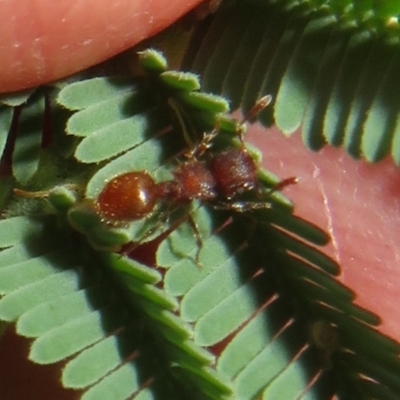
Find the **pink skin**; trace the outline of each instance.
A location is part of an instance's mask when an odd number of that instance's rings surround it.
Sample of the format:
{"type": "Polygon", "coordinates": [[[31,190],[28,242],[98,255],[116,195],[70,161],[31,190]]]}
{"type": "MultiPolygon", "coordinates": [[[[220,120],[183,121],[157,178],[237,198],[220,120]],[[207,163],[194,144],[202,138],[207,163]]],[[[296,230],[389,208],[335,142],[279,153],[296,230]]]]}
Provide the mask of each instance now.
{"type": "Polygon", "coordinates": [[[381,331],[398,340],[400,339],[400,310],[398,306],[398,292],[400,285],[400,249],[399,245],[400,231],[400,175],[398,169],[389,157],[376,165],[369,165],[364,161],[352,159],[340,149],[326,147],[317,153],[310,152],[302,144],[299,132],[288,139],[275,129],[267,131],[255,125],[250,131],[246,139],[255,144],[262,150],[264,158],[263,165],[282,178],[293,176],[299,177],[299,184],[284,189],[284,193],[296,203],[295,214],[328,231],[332,239],[325,251],[343,267],[340,280],[357,294],[356,303],[379,315],[382,319],[381,331]]]}
{"type": "Polygon", "coordinates": [[[108,2],[93,0],[59,0],[55,1],[43,0],[9,0],[0,2],[0,93],[18,90],[59,79],[105,60],[127,49],[160,31],[198,4],[202,0],[175,0],[171,1],[159,0],[115,0],[108,2]]]}
{"type": "MultiPolygon", "coordinates": [[[[296,202],[296,214],[313,222],[329,232],[333,239],[326,251],[342,265],[341,280],[357,293],[357,303],[382,316],[383,324],[379,329],[400,341],[400,309],[397,305],[400,277],[398,240],[400,236],[399,217],[400,203],[399,199],[400,179],[397,169],[390,159],[373,166],[349,158],[342,150],[327,148],[318,153],[311,153],[302,146],[298,133],[287,139],[274,130],[266,131],[253,126],[246,138],[260,148],[264,154],[264,165],[282,178],[297,176],[300,180],[298,185],[285,188],[283,192],[296,202]]],[[[76,0],[71,6],[71,0],[9,0],[0,2],[0,92],[14,91],[58,79],[100,62],[130,47],[163,29],[197,4],[201,0],[116,0],[109,2],[94,0],[76,0]]],[[[27,348],[19,360],[15,353],[15,347],[26,346],[26,342],[6,334],[0,345],[0,359],[13,360],[13,366],[3,362],[4,370],[0,370],[0,392],[8,398],[47,398],[70,399],[80,397],[69,391],[58,392],[47,384],[48,369],[28,363],[17,364],[26,357],[27,348]],[[35,381],[39,384],[36,390],[30,390],[35,381]]]]}
{"type": "MultiPolygon", "coordinates": [[[[133,46],[144,39],[150,37],[168,26],[202,1],[200,0],[114,0],[110,1],[88,0],[0,0],[0,93],[20,90],[62,78],[107,59],[133,46]]],[[[59,366],[42,367],[27,361],[29,342],[13,334],[12,329],[8,329],[0,342],[0,359],[8,362],[0,362],[0,388],[1,398],[30,400],[45,399],[71,400],[80,398],[79,392],[63,390],[58,382],[60,371],[59,366]]]]}

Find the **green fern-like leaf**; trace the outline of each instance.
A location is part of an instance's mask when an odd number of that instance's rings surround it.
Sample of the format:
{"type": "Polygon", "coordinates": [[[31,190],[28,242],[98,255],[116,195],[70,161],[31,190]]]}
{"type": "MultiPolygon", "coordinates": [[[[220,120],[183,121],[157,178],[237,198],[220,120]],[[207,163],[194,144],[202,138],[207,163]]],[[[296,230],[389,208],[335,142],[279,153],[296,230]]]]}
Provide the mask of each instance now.
{"type": "MultiPolygon", "coordinates": [[[[91,79],[64,86],[56,100],[73,113],[67,124],[67,134],[79,140],[74,155],[92,173],[88,179],[80,179],[80,169],[70,173],[72,181],[49,189],[46,199],[27,199],[9,204],[9,214],[29,214],[0,220],[0,319],[16,323],[18,333],[32,339],[30,359],[42,365],[66,360],[61,380],[65,387],[82,390],[82,399],[172,399],[273,399],[278,397],[320,399],[336,397],[367,399],[371,392],[394,399],[398,392],[399,344],[376,332],[379,318],[353,303],[355,295],[335,279],[341,268],[318,248],[328,243],[329,237],[318,228],[293,216],[291,204],[280,196],[268,196],[268,208],[244,213],[235,213],[195,201],[171,211],[160,206],[150,217],[121,226],[108,226],[98,215],[95,207],[99,193],[113,176],[133,170],[148,170],[157,182],[170,179],[178,162],[186,162],[183,154],[202,139],[204,132],[217,126],[221,129],[207,155],[212,156],[225,148],[235,147],[237,124],[229,115],[219,114],[227,109],[226,99],[198,91],[194,75],[168,70],[161,54],[153,50],[141,53],[142,64],[149,74],[139,79],[120,77],[91,79]],[[143,263],[114,252],[129,242],[147,243],[157,236],[159,241],[154,262],[143,263]],[[373,369],[370,360],[375,360],[380,368],[373,369]],[[28,205],[35,202],[44,203],[39,208],[28,205]]],[[[278,181],[266,171],[259,171],[260,189],[267,191],[278,181]]]]}
{"type": "Polygon", "coordinates": [[[399,28],[397,20],[399,7],[397,1],[373,2],[312,1],[308,2],[253,0],[249,1],[223,1],[211,23],[207,22],[206,34],[200,27],[193,43],[200,43],[196,51],[192,50],[185,63],[186,68],[194,70],[203,76],[203,87],[228,98],[235,109],[240,106],[245,112],[263,95],[272,94],[275,100],[273,106],[260,114],[260,121],[268,126],[274,122],[283,133],[291,134],[301,127],[304,144],[316,151],[327,143],[334,146],[343,146],[352,157],[363,157],[370,162],[375,162],[390,154],[396,163],[400,163],[398,111],[399,70],[399,28]]]}
{"type": "MultiPolygon", "coordinates": [[[[211,363],[214,357],[188,340],[192,335],[190,327],[184,324],[170,312],[178,307],[175,298],[153,286],[162,278],[152,269],[117,255],[84,255],[71,250],[69,242],[60,237],[58,241],[48,240],[56,226],[55,216],[34,220],[20,217],[3,221],[0,228],[26,226],[32,230],[26,243],[20,238],[21,244],[9,247],[0,253],[3,298],[0,301],[0,316],[6,320],[18,320],[17,331],[21,334],[35,339],[30,352],[30,359],[41,364],[53,363],[70,356],[63,375],[64,386],[82,389],[92,386],[82,398],[90,398],[96,393],[114,393],[113,398],[123,398],[141,390],[145,381],[139,378],[142,374],[140,364],[144,362],[143,368],[147,369],[146,364],[165,357],[159,354],[154,342],[144,343],[148,340],[141,335],[143,327],[146,332],[150,327],[158,341],[165,341],[165,347],[169,347],[170,359],[179,365],[194,364],[198,368],[211,363]],[[136,352],[142,353],[139,358],[126,364],[125,358],[136,352]],[[127,373],[137,375],[136,386],[126,381],[127,373]],[[119,280],[127,293],[115,292],[119,280]],[[101,362],[83,372],[83,371],[101,355],[101,362]],[[111,281],[107,278],[110,274],[114,277],[111,281]],[[139,314],[133,310],[139,306],[139,314]]],[[[219,390],[230,391],[211,371],[203,371],[203,379],[217,381],[219,390]]],[[[9,235],[2,237],[1,245],[9,245],[18,239],[9,228],[9,235]]],[[[153,380],[155,371],[150,369],[148,379],[153,380]]],[[[171,398],[167,391],[162,398],[171,398]]],[[[86,246],[79,246],[84,253],[86,246]]],[[[155,379],[156,385],[162,382],[155,379]]]]}

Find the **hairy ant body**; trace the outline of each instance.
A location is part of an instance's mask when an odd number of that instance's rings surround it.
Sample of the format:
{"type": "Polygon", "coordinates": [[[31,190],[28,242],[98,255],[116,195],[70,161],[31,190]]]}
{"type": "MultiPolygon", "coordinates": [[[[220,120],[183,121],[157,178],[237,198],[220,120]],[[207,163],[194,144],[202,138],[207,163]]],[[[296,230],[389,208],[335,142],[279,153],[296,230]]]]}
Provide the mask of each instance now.
{"type": "MultiPolygon", "coordinates": [[[[205,134],[202,140],[190,149],[186,154],[186,160],[177,166],[173,172],[173,179],[157,183],[147,171],[134,171],[125,173],[110,180],[100,193],[95,204],[96,211],[105,222],[111,224],[118,224],[141,219],[151,215],[159,202],[165,202],[169,210],[173,207],[188,204],[195,199],[205,202],[216,208],[244,212],[270,208],[270,203],[265,201],[265,197],[286,186],[297,182],[296,178],[285,179],[267,192],[261,193],[258,184],[258,165],[245,147],[243,139],[243,125],[269,104],[272,96],[266,96],[259,100],[256,104],[238,125],[237,133],[241,143],[240,147],[223,150],[212,153],[208,151],[211,147],[218,132],[217,128],[210,132],[205,134]],[[240,201],[240,194],[254,190],[260,201],[240,201]]],[[[191,225],[199,245],[196,257],[197,264],[202,243],[201,236],[191,216],[188,212],[185,217],[191,225]]],[[[25,197],[44,197],[48,195],[47,191],[36,192],[32,193],[17,189],[13,189],[17,195],[25,197]]],[[[143,238],[136,243],[136,247],[154,232],[158,226],[145,234],[143,238]]],[[[165,221],[169,214],[168,209],[161,221],[165,221]]]]}
{"type": "MultiPolygon", "coordinates": [[[[225,150],[212,154],[208,152],[217,133],[218,129],[204,135],[203,139],[186,154],[186,160],[173,171],[173,179],[164,182],[156,183],[147,171],[137,171],[125,173],[110,180],[98,196],[97,207],[99,214],[107,221],[111,223],[141,219],[151,214],[158,202],[163,201],[172,206],[189,203],[193,200],[199,200],[207,203],[217,208],[228,209],[241,212],[269,208],[271,204],[262,199],[258,202],[240,201],[236,200],[242,193],[253,190],[258,190],[258,166],[253,158],[245,148],[242,136],[242,125],[270,103],[272,96],[264,96],[248,113],[238,127],[238,136],[241,142],[241,147],[225,150]]],[[[279,190],[285,186],[296,182],[296,178],[290,178],[283,181],[270,191],[279,190]]],[[[197,239],[201,245],[201,240],[195,224],[191,220],[197,239]]]]}
{"type": "Polygon", "coordinates": [[[226,208],[235,208],[229,206],[229,202],[243,192],[254,189],[257,184],[257,166],[253,159],[245,150],[240,148],[227,150],[216,154],[209,162],[196,159],[191,159],[179,165],[173,172],[174,179],[164,182],[156,183],[147,171],[136,171],[123,174],[112,179],[105,187],[98,197],[97,207],[100,213],[106,220],[115,221],[141,219],[152,212],[158,201],[165,201],[177,205],[187,203],[193,200],[198,200],[226,208]]]}

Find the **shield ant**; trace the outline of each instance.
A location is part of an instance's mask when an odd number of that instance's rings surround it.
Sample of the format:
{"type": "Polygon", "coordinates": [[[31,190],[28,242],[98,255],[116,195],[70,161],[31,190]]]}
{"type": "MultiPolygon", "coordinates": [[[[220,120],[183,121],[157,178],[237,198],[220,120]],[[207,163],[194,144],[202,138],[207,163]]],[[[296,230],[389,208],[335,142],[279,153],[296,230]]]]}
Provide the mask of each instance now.
{"type": "MultiPolygon", "coordinates": [[[[258,174],[259,168],[255,160],[245,147],[243,136],[245,123],[250,120],[269,104],[272,98],[268,95],[260,99],[237,126],[237,133],[240,143],[240,147],[213,152],[209,151],[219,131],[218,127],[204,135],[201,141],[192,147],[185,155],[186,159],[173,170],[173,179],[157,183],[147,171],[133,171],[122,174],[111,179],[99,194],[94,206],[95,210],[103,221],[111,225],[117,225],[136,220],[142,219],[151,215],[159,202],[167,203],[167,210],[154,229],[150,229],[134,246],[129,246],[125,253],[132,251],[144,242],[162,223],[166,221],[172,208],[188,204],[195,199],[208,204],[215,208],[243,212],[270,208],[271,204],[265,200],[272,193],[298,181],[293,177],[281,181],[267,192],[261,193],[258,182],[258,174]],[[240,200],[240,195],[253,191],[259,201],[240,200]]],[[[196,264],[200,265],[199,256],[202,245],[201,235],[191,215],[188,211],[183,220],[178,221],[172,228],[173,229],[186,219],[191,225],[198,243],[198,249],[195,260],[196,264]]],[[[14,189],[14,193],[23,197],[47,197],[49,191],[29,192],[18,189],[14,189]]]]}
{"type": "MultiPolygon", "coordinates": [[[[241,147],[219,151],[214,153],[209,152],[218,133],[218,128],[204,135],[202,140],[186,153],[186,160],[173,170],[173,179],[157,183],[147,171],[133,171],[117,176],[109,181],[98,196],[96,205],[99,215],[107,222],[113,224],[121,222],[141,219],[150,215],[159,202],[165,202],[168,208],[187,204],[194,200],[199,200],[216,208],[241,212],[270,208],[270,203],[265,201],[265,197],[286,186],[297,182],[297,178],[289,178],[282,181],[266,193],[261,193],[258,183],[258,165],[246,148],[243,139],[243,128],[245,123],[251,119],[269,104],[272,96],[266,96],[259,100],[238,125],[237,132],[241,147]],[[253,190],[260,201],[239,201],[240,195],[253,190]]],[[[186,218],[193,228],[199,246],[196,256],[196,263],[199,264],[198,260],[202,242],[201,238],[195,223],[188,212],[186,218]]],[[[152,229],[143,239],[153,233],[152,229]]],[[[141,245],[140,240],[135,247],[141,245]]]]}

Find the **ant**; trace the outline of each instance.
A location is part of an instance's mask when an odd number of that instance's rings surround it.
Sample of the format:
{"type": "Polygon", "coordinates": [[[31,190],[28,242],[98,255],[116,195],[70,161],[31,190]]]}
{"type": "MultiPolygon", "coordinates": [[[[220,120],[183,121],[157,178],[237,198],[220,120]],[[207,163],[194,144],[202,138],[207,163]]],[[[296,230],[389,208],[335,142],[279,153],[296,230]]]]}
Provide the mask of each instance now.
{"type": "MultiPolygon", "coordinates": [[[[163,201],[169,206],[177,206],[187,204],[194,200],[199,200],[219,209],[228,209],[241,212],[270,208],[270,203],[263,201],[256,202],[235,200],[243,193],[255,190],[259,198],[261,194],[258,185],[258,165],[245,147],[243,139],[243,130],[244,124],[255,116],[271,102],[272,97],[268,95],[260,99],[238,125],[237,133],[241,144],[239,148],[228,149],[211,154],[207,151],[212,147],[213,139],[218,135],[218,127],[208,133],[204,134],[203,139],[186,154],[186,160],[173,170],[173,179],[164,182],[156,183],[147,171],[138,171],[128,172],[111,179],[98,196],[96,207],[99,214],[106,222],[113,223],[141,219],[151,214],[158,202],[163,201]]],[[[279,183],[269,191],[268,195],[286,186],[297,182],[297,178],[288,178],[279,183]]],[[[194,222],[188,213],[187,217],[190,221],[199,244],[199,249],[195,259],[197,264],[200,249],[202,245],[201,237],[194,222]]]]}
{"type": "MultiPolygon", "coordinates": [[[[260,192],[258,184],[258,165],[246,148],[243,139],[244,127],[245,123],[253,118],[271,102],[272,97],[268,95],[259,100],[238,125],[237,133],[241,146],[237,148],[232,148],[211,154],[208,150],[212,147],[214,138],[218,135],[218,127],[203,136],[202,140],[186,153],[186,160],[177,166],[173,173],[173,179],[157,183],[147,171],[131,171],[115,177],[108,182],[100,193],[95,204],[96,213],[107,223],[113,225],[144,218],[152,214],[156,206],[160,201],[164,201],[170,207],[188,204],[194,200],[206,202],[215,208],[243,212],[270,208],[271,204],[262,199],[290,184],[297,183],[297,178],[292,177],[282,181],[265,193],[260,192]],[[260,201],[237,201],[241,194],[254,190],[260,201]]],[[[188,212],[184,218],[190,222],[199,245],[195,263],[199,265],[199,255],[202,245],[201,237],[196,225],[188,212]]],[[[14,189],[14,193],[23,197],[47,197],[49,191],[29,192],[18,189],[14,189]]],[[[156,229],[151,229],[135,246],[129,248],[128,252],[132,251],[142,243],[144,239],[153,233],[156,229]]],[[[163,222],[169,215],[167,209],[163,222]]]]}

